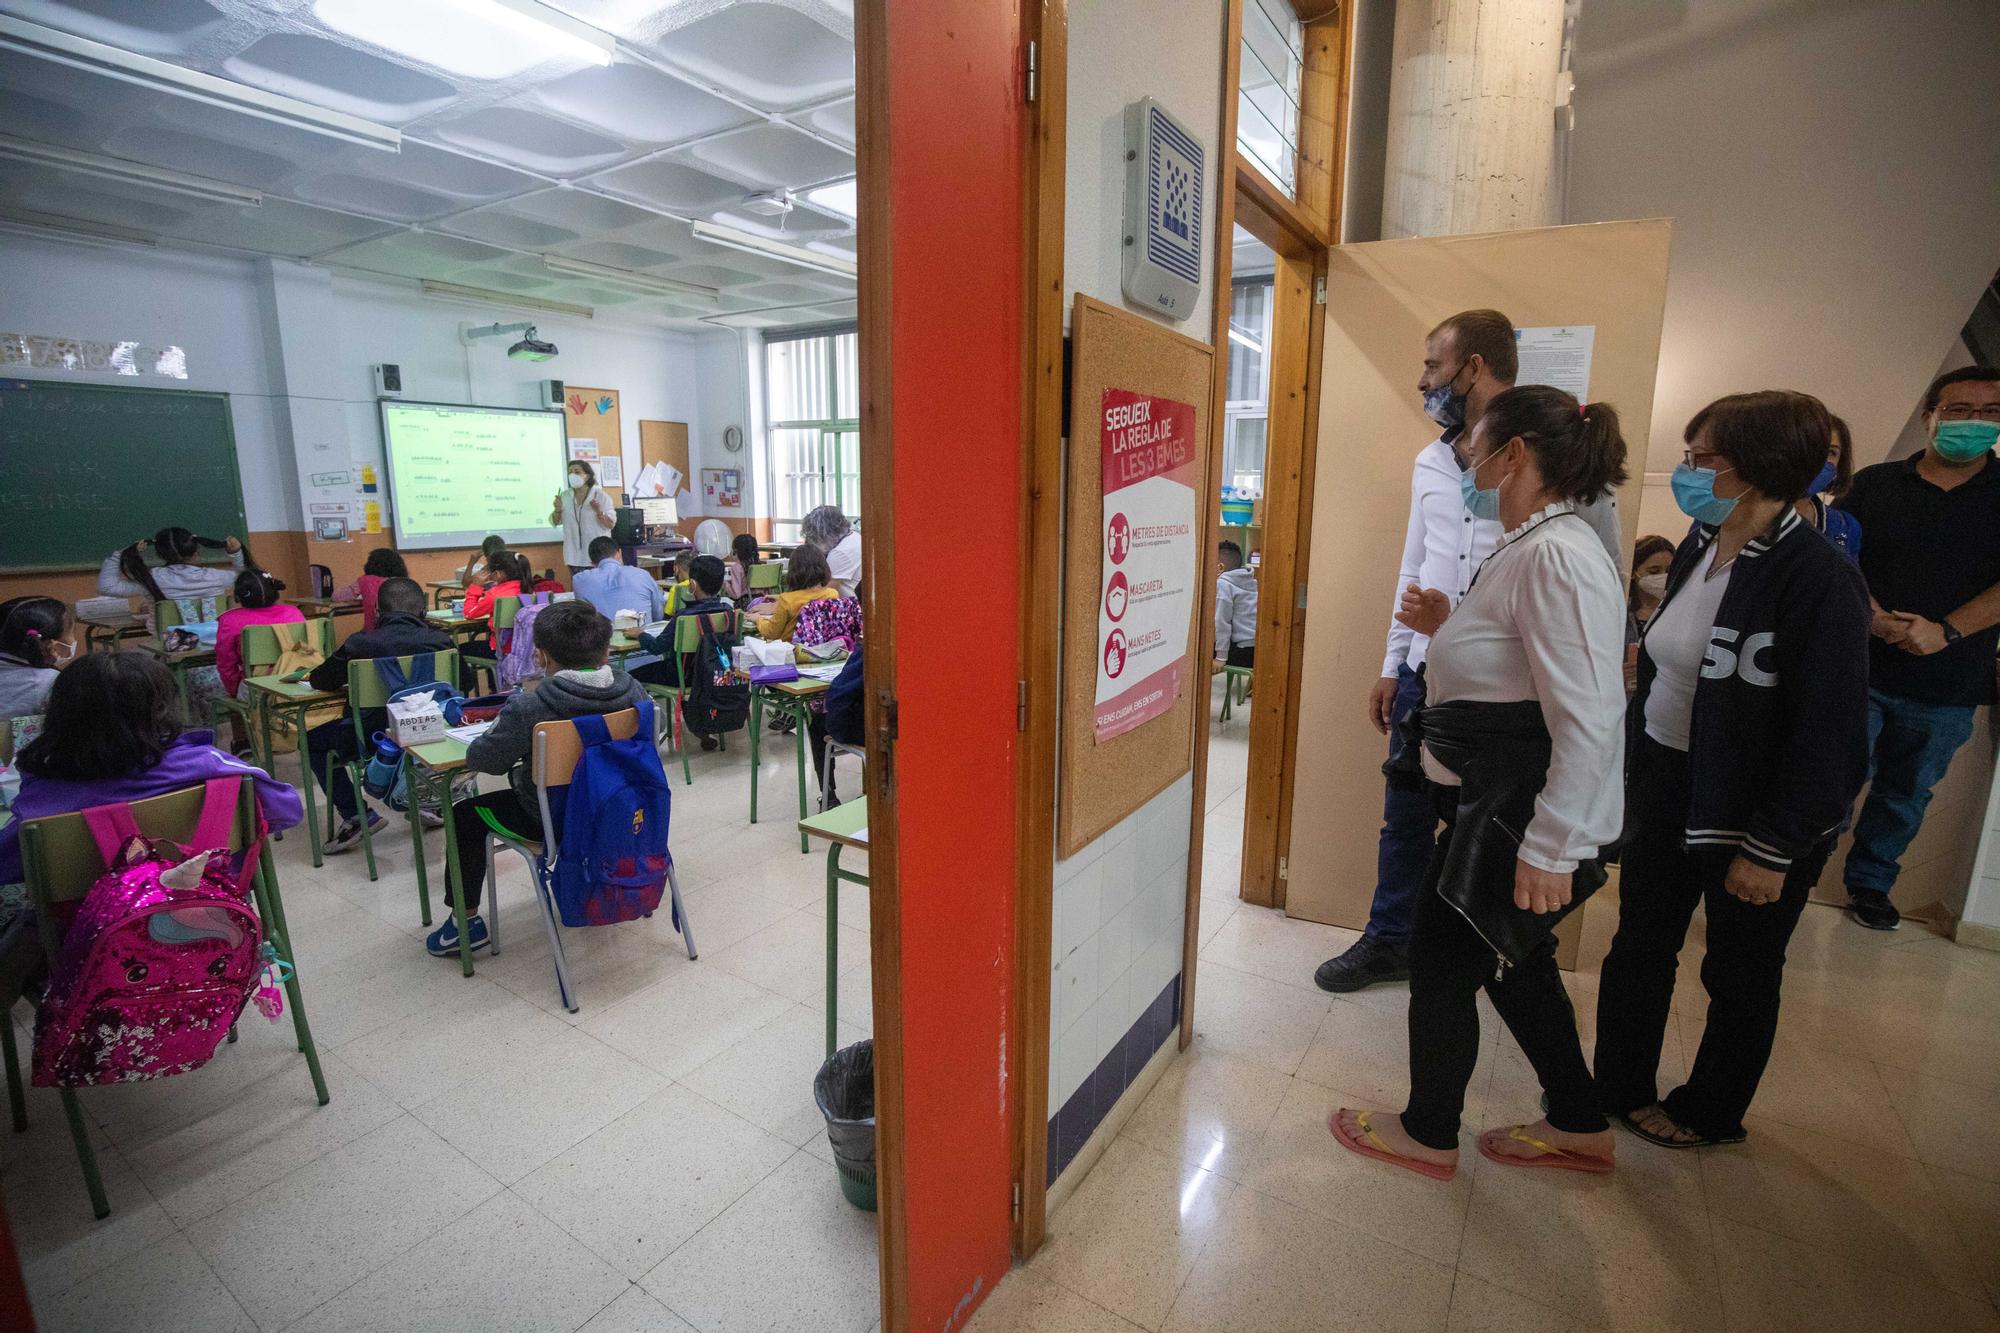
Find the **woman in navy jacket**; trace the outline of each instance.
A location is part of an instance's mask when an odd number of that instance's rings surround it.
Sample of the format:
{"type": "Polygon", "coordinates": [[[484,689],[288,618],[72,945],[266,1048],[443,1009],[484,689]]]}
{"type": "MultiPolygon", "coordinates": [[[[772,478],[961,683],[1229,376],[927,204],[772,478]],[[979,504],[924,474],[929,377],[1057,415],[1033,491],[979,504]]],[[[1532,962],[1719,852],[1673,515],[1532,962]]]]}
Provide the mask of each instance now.
{"type": "Polygon", "coordinates": [[[1642,638],[1627,792],[1618,931],[1602,968],[1595,1073],[1605,1111],[1654,1143],[1676,1148],[1742,1141],[1743,1119],[1768,1061],[1777,1026],[1786,945],[1866,772],[1869,604],[1855,566],[1795,508],[1828,459],[1835,419],[1810,395],[1776,390],[1728,396],[1704,408],[1687,426],[1688,457],[1674,475],[1675,499],[1698,525],[1676,552],[1665,597],[1642,638]],[[1696,903],[1706,905],[1707,947],[1700,976],[1710,999],[1705,1032],[1688,1081],[1661,1099],[1655,1081],[1680,948],[1696,903]]]}

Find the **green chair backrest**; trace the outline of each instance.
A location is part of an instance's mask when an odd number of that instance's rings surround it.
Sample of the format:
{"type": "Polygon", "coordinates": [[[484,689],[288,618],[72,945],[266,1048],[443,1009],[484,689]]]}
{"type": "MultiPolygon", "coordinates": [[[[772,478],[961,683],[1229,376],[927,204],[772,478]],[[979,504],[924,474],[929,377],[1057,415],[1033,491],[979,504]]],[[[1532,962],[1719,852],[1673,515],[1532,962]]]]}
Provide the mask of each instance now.
{"type": "Polygon", "coordinates": [[[162,631],[182,625],[186,620],[182,613],[180,602],[185,601],[191,604],[210,604],[213,608],[214,616],[218,616],[234,604],[233,594],[225,592],[196,598],[158,600],[154,605],[154,622],[157,630],[162,631]]]}
{"type": "MultiPolygon", "coordinates": [[[[700,616],[684,615],[676,618],[674,622],[674,651],[678,654],[686,654],[696,651],[700,645],[700,616]]],[[[735,632],[740,639],[745,632],[747,617],[744,613],[738,611],[735,615],[735,632]]]]}
{"type": "MultiPolygon", "coordinates": [[[[364,758],[367,752],[368,737],[363,733],[361,715],[363,709],[385,707],[390,693],[375,665],[375,659],[350,660],[348,694],[349,712],[364,758]]],[[[404,656],[396,659],[406,679],[410,677],[417,661],[429,656],[433,662],[433,679],[457,684],[458,656],[456,650],[439,650],[433,653],[404,656]]]]}
{"type": "MultiPolygon", "coordinates": [[[[258,669],[274,666],[283,654],[276,629],[269,625],[251,625],[244,628],[240,642],[243,661],[247,675],[263,674],[258,669]]],[[[332,655],[333,649],[333,623],[330,618],[305,621],[309,635],[316,639],[323,657],[332,655]]]]}
{"type": "MultiPolygon", "coordinates": [[[[107,867],[81,812],[26,820],[21,829],[24,881],[37,908],[82,899],[107,867]]],[[[200,784],[130,804],[136,824],[146,836],[185,842],[194,833],[205,799],[205,785],[200,784]]],[[[239,794],[239,808],[232,828],[230,850],[239,852],[249,845],[256,824],[252,810],[254,784],[244,781],[239,794]]]]}
{"type": "Polygon", "coordinates": [[[783,574],[783,565],[776,561],[767,561],[751,566],[747,571],[747,587],[752,590],[775,590],[780,588],[783,574]]]}
{"type": "Polygon", "coordinates": [[[510,629],[515,620],[521,605],[521,597],[509,595],[497,598],[493,601],[490,622],[492,630],[499,631],[510,629]]]}

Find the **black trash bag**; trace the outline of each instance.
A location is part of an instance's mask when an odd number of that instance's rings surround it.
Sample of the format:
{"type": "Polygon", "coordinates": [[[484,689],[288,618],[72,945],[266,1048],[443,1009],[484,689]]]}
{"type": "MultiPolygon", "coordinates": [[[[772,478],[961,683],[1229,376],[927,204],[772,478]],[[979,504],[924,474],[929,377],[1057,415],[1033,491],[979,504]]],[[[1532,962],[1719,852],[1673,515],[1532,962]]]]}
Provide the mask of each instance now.
{"type": "Polygon", "coordinates": [[[872,1210],[875,1205],[876,1173],[872,1038],[841,1049],[821,1065],[814,1082],[814,1096],[824,1119],[844,1195],[856,1206],[872,1210]]]}

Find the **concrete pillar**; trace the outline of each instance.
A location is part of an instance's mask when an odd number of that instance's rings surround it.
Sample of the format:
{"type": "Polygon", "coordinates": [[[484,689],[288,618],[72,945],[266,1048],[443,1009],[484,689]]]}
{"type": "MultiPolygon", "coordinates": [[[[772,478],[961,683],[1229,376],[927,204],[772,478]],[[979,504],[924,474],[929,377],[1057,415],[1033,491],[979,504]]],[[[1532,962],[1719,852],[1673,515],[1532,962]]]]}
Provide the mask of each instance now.
{"type": "Polygon", "coordinates": [[[1564,8],[1563,0],[1401,0],[1396,9],[1382,225],[1383,238],[1490,232],[1551,224],[1556,220],[1552,194],[1556,88],[1564,8]]]}

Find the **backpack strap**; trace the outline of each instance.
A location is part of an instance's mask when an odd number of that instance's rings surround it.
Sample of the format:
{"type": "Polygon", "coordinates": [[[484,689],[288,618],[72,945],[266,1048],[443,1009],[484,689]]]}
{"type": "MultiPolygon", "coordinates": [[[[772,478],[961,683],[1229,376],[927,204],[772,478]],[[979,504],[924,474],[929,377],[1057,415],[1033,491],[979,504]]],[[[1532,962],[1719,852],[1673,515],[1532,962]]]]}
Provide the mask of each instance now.
{"type": "Polygon", "coordinates": [[[610,740],[610,733],[601,715],[585,714],[570,718],[585,748],[606,743],[610,740]]]}
{"type": "Polygon", "coordinates": [[[190,842],[191,848],[196,851],[228,846],[236,810],[242,779],[234,775],[207,779],[203,808],[190,842]]]}
{"type": "Polygon", "coordinates": [[[121,852],[131,839],[145,837],[137,825],[129,804],[121,802],[82,810],[81,814],[99,850],[107,869],[116,866],[121,852]]]}

